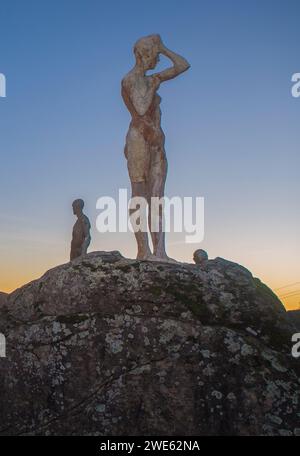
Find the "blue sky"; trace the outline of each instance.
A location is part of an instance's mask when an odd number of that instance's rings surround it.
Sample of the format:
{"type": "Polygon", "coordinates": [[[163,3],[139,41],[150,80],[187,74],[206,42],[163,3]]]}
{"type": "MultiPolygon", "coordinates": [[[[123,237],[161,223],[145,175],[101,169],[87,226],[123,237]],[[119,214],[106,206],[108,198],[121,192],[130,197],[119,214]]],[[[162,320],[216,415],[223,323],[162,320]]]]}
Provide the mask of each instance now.
{"type": "MultiPolygon", "coordinates": [[[[123,151],[125,138],[130,118],[120,96],[120,81],[133,65],[132,45],[140,36],[158,32],[167,46],[186,57],[192,68],[180,77],[161,86],[162,106],[162,126],[166,135],[166,148],[169,164],[166,192],[168,196],[205,196],[205,239],[201,245],[185,245],[182,236],[169,234],[168,253],[174,257],[188,262],[195,248],[206,248],[211,257],[222,256],[242,263],[274,288],[300,280],[299,255],[299,128],[300,100],[291,97],[291,75],[300,71],[299,44],[300,1],[232,0],[139,1],[51,0],[33,1],[1,0],[0,33],[0,71],[7,77],[7,99],[0,99],[0,195],[1,203],[0,226],[0,289],[8,290],[38,276],[51,266],[67,261],[73,218],[70,205],[74,198],[81,197],[86,201],[86,211],[93,225],[93,242],[90,249],[99,250],[119,249],[125,256],[135,257],[135,242],[132,234],[98,234],[95,228],[97,198],[104,195],[116,196],[119,188],[130,188],[123,151]]],[[[160,69],[169,63],[161,58],[160,69]]]]}

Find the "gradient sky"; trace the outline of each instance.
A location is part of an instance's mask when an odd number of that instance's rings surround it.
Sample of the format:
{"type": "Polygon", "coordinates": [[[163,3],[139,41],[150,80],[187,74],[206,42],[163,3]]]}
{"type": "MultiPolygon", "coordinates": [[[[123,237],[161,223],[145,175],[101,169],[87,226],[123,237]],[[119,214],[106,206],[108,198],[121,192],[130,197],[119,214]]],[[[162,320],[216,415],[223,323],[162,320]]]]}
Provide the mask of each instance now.
{"type": "MultiPolygon", "coordinates": [[[[1,0],[0,25],[0,71],[7,77],[7,99],[0,98],[0,202],[0,291],[10,291],[43,274],[47,269],[68,260],[71,231],[74,221],[71,209],[72,200],[81,196],[86,202],[86,211],[93,225],[91,250],[120,250],[124,256],[133,257],[137,254],[133,234],[99,234],[95,227],[97,198],[104,195],[117,196],[119,188],[130,188],[123,148],[130,118],[120,96],[120,80],[133,66],[132,46],[139,37],[152,33],[160,33],[166,45],[189,60],[192,69],[180,77],[161,86],[162,106],[162,125],[165,132],[169,169],[166,191],[167,196],[205,196],[205,239],[201,245],[185,244],[183,235],[169,234],[167,238],[169,256],[189,262],[196,247],[206,249],[211,257],[220,256],[243,264],[281,295],[287,308],[298,307],[300,302],[299,225],[299,134],[300,100],[291,97],[291,75],[300,71],[299,42],[300,2],[296,0],[201,0],[102,1],[90,0],[1,0]]],[[[159,69],[169,63],[162,58],[159,69]]]]}

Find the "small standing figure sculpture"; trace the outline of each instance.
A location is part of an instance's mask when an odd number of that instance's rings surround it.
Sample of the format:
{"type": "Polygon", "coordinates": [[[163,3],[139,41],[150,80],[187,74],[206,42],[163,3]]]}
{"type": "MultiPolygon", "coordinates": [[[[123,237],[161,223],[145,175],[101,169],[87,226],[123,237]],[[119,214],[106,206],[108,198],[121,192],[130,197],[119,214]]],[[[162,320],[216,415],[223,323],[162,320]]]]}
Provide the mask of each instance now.
{"type": "Polygon", "coordinates": [[[84,201],[81,199],[76,199],[72,204],[73,210],[73,214],[77,216],[77,220],[74,225],[72,235],[70,258],[72,260],[86,254],[89,245],[91,240],[90,231],[91,226],[88,217],[83,213],[84,201]]]}
{"type": "MultiPolygon", "coordinates": [[[[138,248],[137,259],[148,260],[169,260],[165,250],[165,234],[163,230],[163,211],[160,205],[158,211],[154,211],[156,220],[152,222],[151,197],[163,198],[167,171],[167,161],[164,147],[165,137],[161,127],[161,114],[160,105],[161,99],[157,92],[161,83],[176,77],[187,70],[191,66],[184,58],[165,47],[159,34],[144,37],[138,40],[134,47],[136,62],[134,68],[122,79],[122,97],[132,117],[126,139],[125,153],[132,189],[132,197],[142,197],[147,201],[149,212],[148,225],[153,245],[153,255],[150,249],[149,244],[148,234],[144,229],[136,230],[135,234],[138,248]],[[155,68],[159,60],[159,54],[165,55],[173,62],[173,66],[163,71],[150,75],[146,75],[147,71],[155,68]],[[154,225],[157,229],[153,230],[154,225]]],[[[140,228],[145,226],[145,220],[139,223],[140,228]]],[[[131,217],[133,212],[132,208],[128,213],[131,217]]]]}

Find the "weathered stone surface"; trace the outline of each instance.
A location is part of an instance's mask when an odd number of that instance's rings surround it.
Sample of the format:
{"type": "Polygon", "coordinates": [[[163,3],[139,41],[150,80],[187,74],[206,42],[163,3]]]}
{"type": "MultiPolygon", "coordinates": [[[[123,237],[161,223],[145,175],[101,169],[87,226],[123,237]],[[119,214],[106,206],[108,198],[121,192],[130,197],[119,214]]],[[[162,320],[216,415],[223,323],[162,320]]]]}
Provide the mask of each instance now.
{"type": "Polygon", "coordinates": [[[0,292],[0,308],[5,306],[7,298],[8,295],[6,293],[2,292],[0,292]]]}
{"type": "Polygon", "coordinates": [[[266,435],[295,434],[300,427],[299,386],[299,362],[290,356],[292,328],[282,305],[273,293],[245,268],[219,258],[208,261],[204,268],[189,264],[175,264],[124,259],[118,252],[95,252],[48,271],[44,276],[9,295],[7,309],[0,307],[0,329],[7,337],[7,359],[0,359],[0,434],[67,435],[209,435],[213,434],[266,435]]]}
{"type": "Polygon", "coordinates": [[[292,310],[287,312],[288,317],[292,324],[300,331],[300,310],[292,310]]]}

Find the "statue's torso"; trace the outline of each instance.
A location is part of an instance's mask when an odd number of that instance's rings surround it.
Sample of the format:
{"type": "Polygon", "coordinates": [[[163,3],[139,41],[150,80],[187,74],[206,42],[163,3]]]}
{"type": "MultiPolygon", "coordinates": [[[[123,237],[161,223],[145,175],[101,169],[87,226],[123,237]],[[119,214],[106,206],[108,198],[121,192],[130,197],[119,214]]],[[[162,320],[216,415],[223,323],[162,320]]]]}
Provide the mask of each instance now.
{"type": "Polygon", "coordinates": [[[137,80],[131,77],[131,81],[127,88],[122,85],[122,93],[123,99],[132,117],[129,129],[129,132],[133,130],[141,134],[144,140],[151,145],[162,145],[164,139],[164,135],[161,126],[161,112],[160,108],[161,98],[155,91],[151,103],[146,112],[142,117],[135,108],[131,100],[131,92],[138,89],[142,97],[148,88],[147,85],[149,83],[149,79],[145,78],[137,80]]]}
{"type": "Polygon", "coordinates": [[[77,246],[80,246],[83,242],[86,236],[86,231],[87,227],[89,231],[90,227],[90,223],[89,220],[87,216],[83,215],[83,217],[78,218],[73,227],[72,238],[72,243],[77,246]]]}

